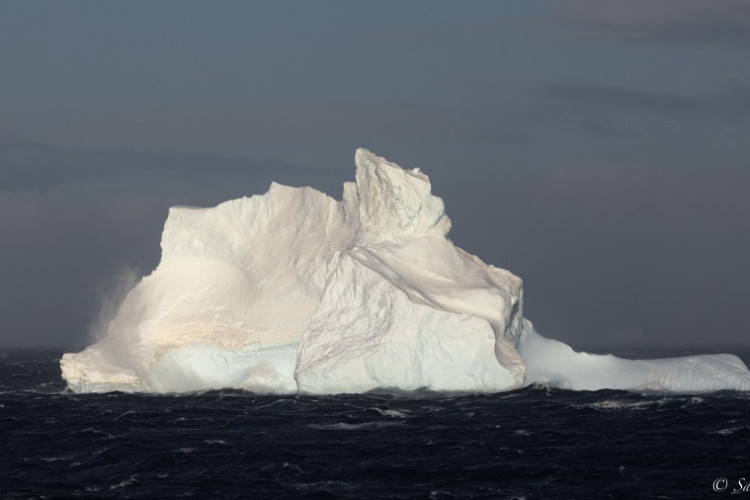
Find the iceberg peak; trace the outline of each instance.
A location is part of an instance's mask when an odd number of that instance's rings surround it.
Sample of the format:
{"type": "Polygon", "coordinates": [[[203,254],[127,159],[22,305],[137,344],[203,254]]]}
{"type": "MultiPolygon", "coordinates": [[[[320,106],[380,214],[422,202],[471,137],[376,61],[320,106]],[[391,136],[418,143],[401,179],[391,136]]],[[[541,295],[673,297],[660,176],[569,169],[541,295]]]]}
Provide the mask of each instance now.
{"type": "Polygon", "coordinates": [[[381,234],[396,232],[422,234],[434,232],[444,236],[449,232],[451,225],[450,220],[445,213],[445,208],[442,200],[431,193],[430,179],[418,169],[406,170],[363,148],[358,148],[355,155],[356,173],[356,184],[358,192],[358,212],[361,226],[364,230],[381,234]]]}

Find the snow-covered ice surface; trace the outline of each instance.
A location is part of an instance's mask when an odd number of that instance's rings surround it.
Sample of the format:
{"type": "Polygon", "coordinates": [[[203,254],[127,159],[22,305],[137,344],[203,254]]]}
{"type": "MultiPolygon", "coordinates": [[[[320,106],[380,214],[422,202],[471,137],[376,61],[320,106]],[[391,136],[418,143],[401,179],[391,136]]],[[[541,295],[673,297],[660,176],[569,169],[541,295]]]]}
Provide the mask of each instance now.
{"type": "Polygon", "coordinates": [[[417,169],[406,170],[361,148],[355,153],[356,183],[345,183],[342,202],[310,188],[294,188],[273,184],[266,194],[226,202],[212,208],[173,207],[162,232],[162,262],[126,296],[104,339],[81,352],[65,354],[61,361],[62,375],[72,392],[187,392],[230,387],[268,393],[355,393],[376,390],[416,391],[501,392],[536,383],[579,390],[622,389],[685,392],[750,389],[750,374],[741,359],[729,354],[654,360],[627,360],[611,356],[576,353],[566,344],[540,336],[523,316],[522,280],[508,271],[493,266],[460,249],[447,238],[450,222],[441,199],[432,195],[429,178],[417,169]]]}

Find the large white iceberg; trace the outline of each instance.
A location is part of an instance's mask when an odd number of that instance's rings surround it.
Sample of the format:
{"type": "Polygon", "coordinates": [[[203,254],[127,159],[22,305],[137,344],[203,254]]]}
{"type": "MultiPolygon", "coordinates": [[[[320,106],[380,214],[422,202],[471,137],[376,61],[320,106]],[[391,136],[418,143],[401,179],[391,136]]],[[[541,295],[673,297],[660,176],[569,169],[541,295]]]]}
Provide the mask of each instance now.
{"type": "Polygon", "coordinates": [[[292,188],[273,183],[266,194],[225,202],[214,208],[171,208],[161,240],[162,257],[158,267],[129,293],[103,339],[80,353],[65,354],[61,361],[62,375],[73,392],[113,391],[180,392],[232,387],[260,392],[325,394],[365,392],[370,390],[488,392],[507,391],[535,383],[580,390],[608,388],[684,392],[750,389],[750,373],[736,355],[717,355],[644,361],[574,352],[568,345],[540,336],[523,316],[522,282],[514,274],[490,265],[456,247],[446,236],[451,226],[441,199],[432,195],[429,178],[417,169],[405,170],[361,148],[356,153],[356,183],[345,183],[341,202],[311,188],[292,188]]]}

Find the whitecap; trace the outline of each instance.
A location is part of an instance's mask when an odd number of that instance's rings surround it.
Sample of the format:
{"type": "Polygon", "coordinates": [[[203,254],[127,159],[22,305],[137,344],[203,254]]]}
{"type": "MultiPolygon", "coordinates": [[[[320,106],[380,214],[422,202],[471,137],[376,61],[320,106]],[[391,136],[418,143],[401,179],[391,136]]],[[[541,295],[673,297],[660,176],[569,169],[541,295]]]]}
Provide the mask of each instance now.
{"type": "Polygon", "coordinates": [[[122,488],[129,486],[138,482],[137,475],[131,475],[129,478],[124,480],[119,483],[109,486],[110,490],[122,488]]]}
{"type": "Polygon", "coordinates": [[[347,431],[371,428],[377,428],[398,425],[402,425],[402,422],[367,422],[356,424],[341,422],[333,424],[311,424],[307,427],[318,430],[343,430],[347,431]]]}

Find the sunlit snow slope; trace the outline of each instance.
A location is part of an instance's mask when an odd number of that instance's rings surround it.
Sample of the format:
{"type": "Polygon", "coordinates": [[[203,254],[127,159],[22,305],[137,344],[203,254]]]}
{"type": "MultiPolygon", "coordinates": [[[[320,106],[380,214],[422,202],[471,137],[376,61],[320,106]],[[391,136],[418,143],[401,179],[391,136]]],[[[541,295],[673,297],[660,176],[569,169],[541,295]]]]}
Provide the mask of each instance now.
{"type": "Polygon", "coordinates": [[[643,361],[574,352],[569,346],[540,336],[522,315],[522,280],[454,246],[446,237],[451,226],[441,199],[432,195],[429,178],[417,169],[405,170],[361,148],[356,153],[356,183],[345,183],[342,202],[310,188],[294,188],[273,184],[266,194],[225,202],[214,208],[171,208],[162,237],[162,257],[158,267],[128,294],[104,339],[80,353],[64,355],[60,367],[70,389],[77,392],[131,391],[180,392],[230,387],[272,393],[352,393],[378,389],[489,392],[506,391],[534,383],[586,390],[609,388],[685,392],[699,392],[725,389],[750,390],[750,372],[736,356],[722,355],[643,361]]]}

